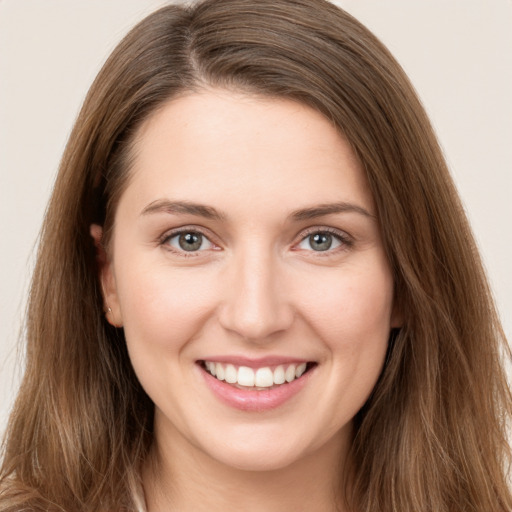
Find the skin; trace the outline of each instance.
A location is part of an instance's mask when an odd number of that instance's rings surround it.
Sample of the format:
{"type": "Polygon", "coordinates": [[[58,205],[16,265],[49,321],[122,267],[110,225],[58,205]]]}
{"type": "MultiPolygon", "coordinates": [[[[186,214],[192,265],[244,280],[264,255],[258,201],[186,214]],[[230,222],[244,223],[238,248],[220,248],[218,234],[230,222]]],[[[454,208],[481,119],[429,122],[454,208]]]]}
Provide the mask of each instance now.
{"type": "MultiPolygon", "coordinates": [[[[129,354],[138,378],[155,405],[155,439],[152,454],[143,471],[148,510],[225,510],[239,503],[244,510],[340,510],[341,496],[334,491],[339,484],[352,433],[352,419],[368,398],[382,369],[390,330],[400,323],[393,306],[393,281],[383,248],[373,202],[362,168],[346,140],[319,112],[289,100],[264,98],[211,89],[173,99],[146,121],[136,137],[134,168],[116,211],[114,233],[101,272],[109,322],[124,328],[129,354]],[[260,412],[238,410],[219,401],[206,384],[197,361],[223,354],[253,358],[278,355],[317,363],[300,392],[278,408],[260,412]],[[206,205],[220,213],[219,218],[161,208],[163,201],[183,201],[206,205]],[[201,250],[184,252],[173,230],[184,227],[190,232],[204,233],[201,250]],[[333,203],[344,203],[345,211],[297,217],[292,212],[333,203]],[[331,248],[322,252],[312,243],[311,234],[334,230],[331,248]]],[[[97,242],[101,237],[101,227],[93,226],[91,231],[97,242]]]]}

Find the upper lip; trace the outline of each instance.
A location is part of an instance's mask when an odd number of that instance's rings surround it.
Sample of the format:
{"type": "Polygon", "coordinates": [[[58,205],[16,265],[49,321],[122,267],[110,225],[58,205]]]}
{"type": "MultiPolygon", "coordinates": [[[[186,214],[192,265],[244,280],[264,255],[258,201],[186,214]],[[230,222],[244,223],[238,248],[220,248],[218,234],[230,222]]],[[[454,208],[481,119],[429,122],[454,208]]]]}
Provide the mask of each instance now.
{"type": "Polygon", "coordinates": [[[274,355],[276,356],[268,356],[256,358],[250,358],[245,356],[229,355],[223,355],[221,356],[208,356],[200,360],[201,361],[217,362],[220,363],[231,364],[235,366],[244,366],[252,368],[259,368],[263,367],[284,365],[291,364],[298,364],[312,362],[311,360],[302,358],[274,355]]]}

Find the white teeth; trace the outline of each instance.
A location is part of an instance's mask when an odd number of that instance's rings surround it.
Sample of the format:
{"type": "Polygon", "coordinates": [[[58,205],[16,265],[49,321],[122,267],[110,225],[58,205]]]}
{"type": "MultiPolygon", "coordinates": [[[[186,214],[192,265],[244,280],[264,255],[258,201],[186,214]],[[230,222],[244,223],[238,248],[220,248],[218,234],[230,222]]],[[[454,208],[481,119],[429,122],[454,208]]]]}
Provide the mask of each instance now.
{"type": "Polygon", "coordinates": [[[224,380],[225,376],[225,372],[223,367],[221,363],[216,363],[215,367],[216,369],[216,375],[217,379],[222,380],[224,380]]]}
{"type": "Polygon", "coordinates": [[[305,372],[307,367],[307,363],[295,364],[290,364],[285,368],[284,364],[278,366],[273,370],[269,367],[265,367],[254,369],[244,366],[237,367],[232,364],[225,364],[217,362],[205,361],[204,365],[207,371],[219,380],[224,380],[228,383],[233,384],[237,384],[245,387],[270,388],[275,385],[280,385],[286,382],[290,383],[297,378],[301,377],[305,372]]]}
{"type": "Polygon", "coordinates": [[[274,374],[273,378],[274,382],[276,385],[283,384],[285,381],[285,373],[284,368],[283,366],[279,366],[274,370],[274,374]]]}
{"type": "Polygon", "coordinates": [[[238,377],[237,381],[239,385],[251,387],[254,386],[255,380],[255,375],[253,369],[248,367],[241,366],[238,371],[238,377]]]}
{"type": "Polygon", "coordinates": [[[287,382],[291,382],[295,379],[296,367],[295,365],[289,365],[286,370],[285,373],[285,379],[287,382]]]}
{"type": "Polygon", "coordinates": [[[307,364],[305,363],[303,363],[298,366],[297,367],[295,373],[296,378],[298,378],[305,372],[307,364]]]}
{"type": "Polygon", "coordinates": [[[256,371],[255,378],[255,385],[258,387],[270,387],[274,384],[273,373],[270,368],[260,368],[256,371]]]}
{"type": "Polygon", "coordinates": [[[233,365],[229,364],[226,367],[225,374],[225,378],[226,382],[231,383],[236,383],[237,381],[237,371],[236,369],[233,365]]]}

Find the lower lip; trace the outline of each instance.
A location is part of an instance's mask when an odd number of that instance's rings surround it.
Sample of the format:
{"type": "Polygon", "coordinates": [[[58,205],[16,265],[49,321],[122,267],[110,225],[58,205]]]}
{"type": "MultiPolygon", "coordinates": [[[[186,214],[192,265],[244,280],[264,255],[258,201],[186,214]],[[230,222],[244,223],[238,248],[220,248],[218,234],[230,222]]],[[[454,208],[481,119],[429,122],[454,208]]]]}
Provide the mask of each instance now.
{"type": "Polygon", "coordinates": [[[289,383],[283,384],[268,390],[247,390],[237,388],[229,384],[214,377],[200,366],[200,370],[206,383],[209,388],[219,400],[231,407],[244,411],[249,411],[260,412],[274,409],[282,405],[291,399],[300,392],[309,380],[316,367],[311,369],[300,377],[289,383]]]}

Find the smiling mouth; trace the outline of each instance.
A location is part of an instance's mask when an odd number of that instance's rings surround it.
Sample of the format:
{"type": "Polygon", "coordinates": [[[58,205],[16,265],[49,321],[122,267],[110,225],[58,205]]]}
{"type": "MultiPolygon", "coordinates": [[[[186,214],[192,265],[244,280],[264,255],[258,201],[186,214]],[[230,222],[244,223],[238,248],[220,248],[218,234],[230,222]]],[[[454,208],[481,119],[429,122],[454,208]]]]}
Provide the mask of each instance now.
{"type": "Polygon", "coordinates": [[[245,366],[239,366],[231,364],[202,360],[198,362],[202,369],[220,381],[223,381],[237,388],[245,390],[266,391],[283,386],[299,379],[318,364],[314,362],[293,363],[278,365],[274,367],[269,366],[257,368],[252,368],[245,366]]]}

